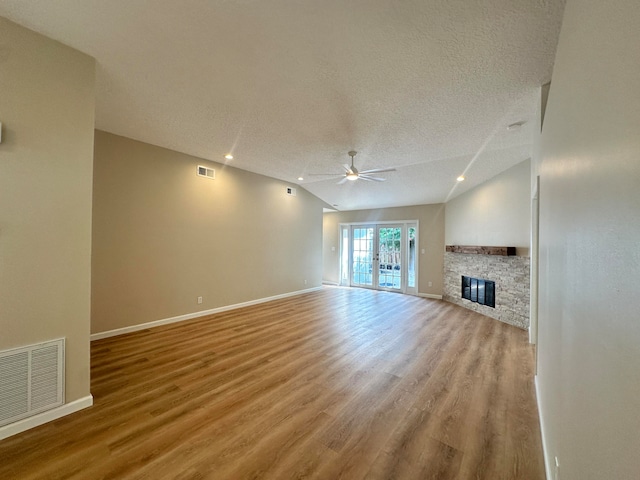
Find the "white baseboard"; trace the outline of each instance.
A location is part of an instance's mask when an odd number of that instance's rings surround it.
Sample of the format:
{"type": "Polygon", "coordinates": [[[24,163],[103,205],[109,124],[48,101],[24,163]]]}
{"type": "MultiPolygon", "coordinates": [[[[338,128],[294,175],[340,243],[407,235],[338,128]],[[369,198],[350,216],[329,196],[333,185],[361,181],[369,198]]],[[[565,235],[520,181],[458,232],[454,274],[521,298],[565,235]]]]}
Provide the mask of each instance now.
{"type": "Polygon", "coordinates": [[[320,290],[323,288],[320,286],[273,296],[240,303],[216,308],[153,321],[145,323],[102,332],[91,334],[90,339],[92,341],[124,334],[173,323],[231,310],[258,304],[320,290]]]}
{"type": "Polygon", "coordinates": [[[423,293],[419,293],[416,295],[425,298],[442,300],[442,295],[431,294],[423,293]]]}
{"type": "Polygon", "coordinates": [[[336,286],[340,285],[336,282],[324,280],[322,282],[323,285],[336,286]]]}
{"type": "Polygon", "coordinates": [[[82,398],[53,409],[13,423],[0,427],[0,440],[4,439],[17,434],[73,413],[93,405],[93,396],[89,395],[82,398]]]}
{"type": "Polygon", "coordinates": [[[540,398],[539,389],[538,376],[536,375],[534,379],[536,398],[536,402],[538,410],[540,428],[541,432],[541,436],[542,442],[545,471],[546,477],[548,480],[553,478],[552,473],[554,467],[551,462],[551,458],[549,454],[546,439],[544,424],[544,420],[539,399],[540,398]]]}

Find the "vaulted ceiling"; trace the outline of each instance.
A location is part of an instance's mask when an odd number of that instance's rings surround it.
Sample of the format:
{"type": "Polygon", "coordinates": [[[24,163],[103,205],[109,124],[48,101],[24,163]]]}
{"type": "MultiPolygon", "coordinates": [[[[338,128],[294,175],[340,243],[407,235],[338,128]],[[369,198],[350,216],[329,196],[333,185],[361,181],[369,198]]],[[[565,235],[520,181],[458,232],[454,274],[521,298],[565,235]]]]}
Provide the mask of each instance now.
{"type": "Polygon", "coordinates": [[[448,200],[531,156],[538,87],[550,81],[564,0],[120,0],[0,0],[0,15],[97,58],[96,128],[300,185],[339,210],[437,203],[448,200]],[[343,173],[349,150],[356,150],[355,165],[359,170],[394,167],[397,171],[380,174],[386,182],[347,182],[336,186],[339,177],[309,175],[315,173],[343,173]],[[526,121],[520,129],[508,130],[507,125],[526,121]],[[458,184],[455,178],[464,173],[466,181],[458,184]],[[234,160],[225,160],[226,153],[233,153],[234,160]]]}

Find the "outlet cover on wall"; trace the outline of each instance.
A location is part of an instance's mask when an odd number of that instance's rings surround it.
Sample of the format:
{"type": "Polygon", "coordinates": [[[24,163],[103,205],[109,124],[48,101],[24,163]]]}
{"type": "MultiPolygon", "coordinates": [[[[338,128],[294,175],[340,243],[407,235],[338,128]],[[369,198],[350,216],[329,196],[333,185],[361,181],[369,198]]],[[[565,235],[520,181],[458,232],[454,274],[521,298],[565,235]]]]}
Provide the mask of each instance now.
{"type": "Polygon", "coordinates": [[[197,298],[197,302],[198,304],[202,304],[203,302],[203,298],[202,296],[198,296],[197,298]]]}

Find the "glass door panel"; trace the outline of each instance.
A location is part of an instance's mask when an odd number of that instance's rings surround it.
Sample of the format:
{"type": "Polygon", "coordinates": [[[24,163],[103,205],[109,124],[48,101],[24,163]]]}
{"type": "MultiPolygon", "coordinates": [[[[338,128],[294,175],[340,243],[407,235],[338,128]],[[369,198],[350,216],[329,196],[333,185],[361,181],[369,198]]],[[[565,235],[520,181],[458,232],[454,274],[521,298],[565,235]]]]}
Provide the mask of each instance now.
{"type": "Polygon", "coordinates": [[[412,289],[416,289],[416,228],[411,225],[408,229],[408,269],[407,288],[412,289]]]}
{"type": "Polygon", "coordinates": [[[351,252],[350,249],[350,228],[347,226],[341,226],[341,233],[340,256],[340,278],[339,285],[350,285],[350,271],[349,260],[351,252]]]}
{"type": "Polygon", "coordinates": [[[381,226],[377,228],[378,243],[378,257],[379,263],[377,272],[378,276],[377,287],[382,289],[399,290],[403,290],[402,273],[403,255],[402,226],[381,226]]]}
{"type": "Polygon", "coordinates": [[[352,232],[352,245],[353,243],[352,259],[351,284],[355,286],[373,287],[374,268],[374,235],[375,231],[373,227],[366,226],[364,227],[353,227],[352,232]]]}

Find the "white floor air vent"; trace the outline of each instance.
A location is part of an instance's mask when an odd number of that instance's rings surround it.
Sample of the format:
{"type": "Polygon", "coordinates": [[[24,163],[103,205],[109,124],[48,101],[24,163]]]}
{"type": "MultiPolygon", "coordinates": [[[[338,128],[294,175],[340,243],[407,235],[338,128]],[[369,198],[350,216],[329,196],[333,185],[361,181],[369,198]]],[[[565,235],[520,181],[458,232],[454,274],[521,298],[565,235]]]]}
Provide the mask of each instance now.
{"type": "Polygon", "coordinates": [[[0,427],[64,404],[64,338],[53,341],[4,351],[0,352],[0,427]]]}

